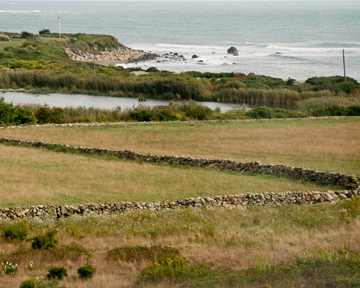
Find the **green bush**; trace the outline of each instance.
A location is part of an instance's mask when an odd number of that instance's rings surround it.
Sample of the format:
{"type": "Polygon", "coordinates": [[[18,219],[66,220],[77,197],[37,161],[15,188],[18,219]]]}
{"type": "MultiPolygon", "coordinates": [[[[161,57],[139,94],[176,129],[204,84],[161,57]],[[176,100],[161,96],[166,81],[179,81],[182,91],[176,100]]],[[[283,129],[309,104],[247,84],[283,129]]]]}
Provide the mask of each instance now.
{"type": "Polygon", "coordinates": [[[67,271],[67,269],[63,267],[54,267],[50,269],[48,275],[47,273],[47,278],[50,279],[57,279],[61,280],[63,278],[68,276],[67,271]]]}
{"type": "Polygon", "coordinates": [[[11,225],[7,225],[3,226],[2,230],[2,234],[5,239],[16,240],[23,241],[27,238],[28,232],[28,223],[24,221],[22,221],[11,225]]]}
{"type": "Polygon", "coordinates": [[[92,278],[96,271],[96,267],[95,269],[91,264],[88,263],[78,269],[77,272],[79,275],[79,277],[84,279],[88,278],[92,278]]]}
{"type": "Polygon", "coordinates": [[[32,241],[32,248],[35,249],[45,249],[57,247],[58,242],[55,239],[56,230],[52,230],[42,235],[39,235],[33,238],[32,241]]]}
{"type": "Polygon", "coordinates": [[[43,124],[46,123],[63,123],[63,118],[62,120],[64,110],[60,108],[52,108],[46,107],[42,107],[40,108],[39,108],[35,115],[39,123],[43,124]]]}
{"type": "Polygon", "coordinates": [[[26,31],[22,31],[20,37],[22,39],[34,39],[35,37],[35,35],[31,33],[26,31]]]}
{"type": "Polygon", "coordinates": [[[188,264],[187,259],[176,256],[175,257],[171,257],[160,260],[152,264],[147,263],[147,267],[143,270],[139,277],[138,282],[151,282],[156,283],[164,279],[168,279],[169,280],[174,281],[185,275],[188,271],[188,264]]]}
{"type": "Polygon", "coordinates": [[[281,118],[294,118],[305,117],[303,116],[305,115],[298,111],[282,109],[274,109],[266,107],[261,106],[259,107],[253,108],[253,109],[245,113],[245,115],[251,118],[256,119],[262,119],[281,118]]]}
{"type": "Polygon", "coordinates": [[[40,36],[41,35],[45,34],[50,33],[50,30],[49,29],[45,29],[45,28],[39,31],[40,36]]]}

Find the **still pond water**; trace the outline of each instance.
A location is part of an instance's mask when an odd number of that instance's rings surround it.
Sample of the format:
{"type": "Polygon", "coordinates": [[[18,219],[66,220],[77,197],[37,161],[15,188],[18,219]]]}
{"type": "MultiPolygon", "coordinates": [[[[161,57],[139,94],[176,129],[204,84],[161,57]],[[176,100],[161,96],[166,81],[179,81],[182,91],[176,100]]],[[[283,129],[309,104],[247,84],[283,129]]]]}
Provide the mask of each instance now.
{"type": "MultiPolygon", "coordinates": [[[[34,104],[47,105],[51,107],[84,107],[88,108],[93,107],[105,109],[113,109],[120,106],[123,109],[134,108],[140,104],[137,98],[124,98],[105,96],[74,95],[53,93],[55,94],[31,94],[15,92],[2,92],[0,95],[8,103],[12,102],[14,105],[19,104],[34,104]]],[[[234,109],[234,104],[227,103],[207,102],[201,102],[201,104],[212,109],[219,107],[223,113],[234,109]]],[[[146,102],[142,102],[141,104],[151,107],[158,106],[165,106],[169,105],[169,100],[159,100],[147,99],[146,102]]],[[[246,110],[251,110],[248,106],[246,110]]],[[[238,104],[236,108],[240,108],[238,104]]]]}

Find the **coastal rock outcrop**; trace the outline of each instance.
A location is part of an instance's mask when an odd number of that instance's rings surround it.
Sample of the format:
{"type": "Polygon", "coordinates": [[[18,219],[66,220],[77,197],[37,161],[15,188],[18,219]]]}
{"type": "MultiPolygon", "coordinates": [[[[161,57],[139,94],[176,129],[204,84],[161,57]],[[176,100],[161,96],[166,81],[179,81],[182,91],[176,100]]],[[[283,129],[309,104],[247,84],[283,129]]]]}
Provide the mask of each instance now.
{"type": "Polygon", "coordinates": [[[82,51],[78,49],[65,48],[65,52],[70,56],[72,60],[86,62],[93,62],[95,56],[95,61],[97,64],[109,66],[118,64],[129,63],[134,63],[156,59],[160,55],[144,52],[146,51],[133,49],[125,46],[123,46],[117,49],[105,51],[97,51],[95,54],[82,51]]]}
{"type": "Polygon", "coordinates": [[[239,54],[237,48],[233,47],[230,47],[227,51],[228,54],[233,54],[234,56],[238,56],[239,54]]]}

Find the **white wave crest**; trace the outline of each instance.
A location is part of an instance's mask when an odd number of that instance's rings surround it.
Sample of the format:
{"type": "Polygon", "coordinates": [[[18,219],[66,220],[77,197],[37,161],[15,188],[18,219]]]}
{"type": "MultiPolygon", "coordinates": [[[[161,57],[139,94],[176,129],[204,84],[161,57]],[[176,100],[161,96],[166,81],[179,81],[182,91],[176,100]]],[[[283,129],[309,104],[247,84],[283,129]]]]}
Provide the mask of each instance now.
{"type": "Polygon", "coordinates": [[[309,48],[291,47],[281,46],[273,45],[269,45],[265,48],[268,49],[270,49],[283,51],[283,50],[287,51],[296,52],[305,52],[318,53],[322,53],[331,52],[332,50],[333,49],[323,48],[309,48]]]}

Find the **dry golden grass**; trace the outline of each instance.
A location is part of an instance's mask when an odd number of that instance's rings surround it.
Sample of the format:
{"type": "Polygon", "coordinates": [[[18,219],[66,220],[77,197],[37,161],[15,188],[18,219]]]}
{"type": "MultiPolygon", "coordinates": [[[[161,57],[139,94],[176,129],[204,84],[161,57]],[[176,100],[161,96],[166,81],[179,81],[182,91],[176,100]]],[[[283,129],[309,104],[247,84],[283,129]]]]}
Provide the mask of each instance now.
{"type": "Polygon", "coordinates": [[[151,202],[162,200],[178,200],[188,197],[193,197],[251,192],[256,193],[268,191],[275,192],[287,191],[318,190],[325,191],[329,188],[307,183],[300,183],[294,180],[261,175],[254,175],[231,172],[220,172],[215,170],[207,169],[168,166],[143,163],[134,163],[99,157],[91,157],[59,153],[32,148],[17,147],[0,145],[0,175],[4,175],[0,179],[0,207],[6,207],[45,204],[66,204],[71,205],[91,202],[95,203],[128,201],[151,202]]]}
{"type": "Polygon", "coordinates": [[[31,140],[39,140],[58,143],[117,149],[128,149],[140,152],[165,155],[181,155],[197,157],[222,158],[229,158],[240,161],[259,161],[264,163],[285,164],[321,170],[360,175],[360,119],[344,119],[342,120],[301,120],[246,122],[209,124],[210,123],[197,123],[193,126],[188,125],[168,124],[145,126],[140,125],[134,126],[82,127],[19,129],[5,129],[0,131],[0,136],[31,140]]]}
{"type": "MultiPolygon", "coordinates": [[[[304,211],[287,207],[280,209],[252,209],[248,211],[210,210],[208,215],[204,212],[190,211],[174,212],[165,212],[151,216],[147,214],[140,218],[134,214],[117,217],[95,216],[88,219],[77,218],[61,220],[59,224],[47,223],[32,224],[33,233],[38,233],[40,228],[50,227],[56,225],[59,231],[57,237],[60,244],[60,250],[74,243],[80,247],[85,247],[91,254],[91,258],[85,255],[78,257],[65,256],[59,252],[49,251],[32,251],[29,243],[13,243],[0,239],[0,253],[10,260],[19,264],[19,272],[16,277],[5,276],[0,278],[0,282],[7,287],[18,287],[22,281],[35,276],[45,276],[50,267],[59,266],[65,266],[68,270],[69,276],[61,282],[69,287],[133,287],[138,276],[145,266],[144,261],[138,262],[119,262],[106,260],[106,252],[116,247],[131,246],[137,246],[146,241],[152,245],[166,244],[179,249],[181,257],[186,257],[191,264],[206,263],[211,267],[221,270],[234,271],[255,267],[259,258],[270,264],[288,263],[295,260],[299,255],[303,255],[305,250],[310,250],[316,247],[342,246],[350,250],[360,250],[360,220],[358,219],[349,224],[341,223],[337,209],[328,205],[323,205],[315,209],[307,206],[303,207],[304,211]],[[79,280],[76,272],[77,268],[85,264],[89,262],[98,269],[93,279],[85,282],[79,280]],[[155,238],[138,230],[148,231],[146,224],[155,227],[161,225],[167,226],[172,232],[159,232],[159,236],[155,238]],[[35,268],[32,272],[24,268],[29,261],[34,261],[35,268]],[[206,230],[209,223],[216,225],[214,232],[210,235],[206,230]],[[19,256],[10,254],[25,248],[30,251],[19,256]],[[308,227],[299,221],[300,216],[310,223],[314,227],[308,227]],[[177,229],[177,226],[186,225],[193,222],[191,229],[177,229]],[[75,229],[82,237],[70,237],[75,229]],[[92,232],[103,232],[108,231],[108,236],[92,232]],[[131,234],[125,235],[127,229],[131,230],[131,234]],[[318,215],[322,219],[316,223],[318,215]],[[319,215],[318,211],[323,211],[323,215],[319,215]],[[96,226],[92,230],[90,223],[96,226]],[[145,221],[146,216],[151,218],[145,221]],[[113,230],[109,231],[110,226],[113,230]]],[[[167,287],[171,283],[163,284],[156,287],[167,287]]]]}

